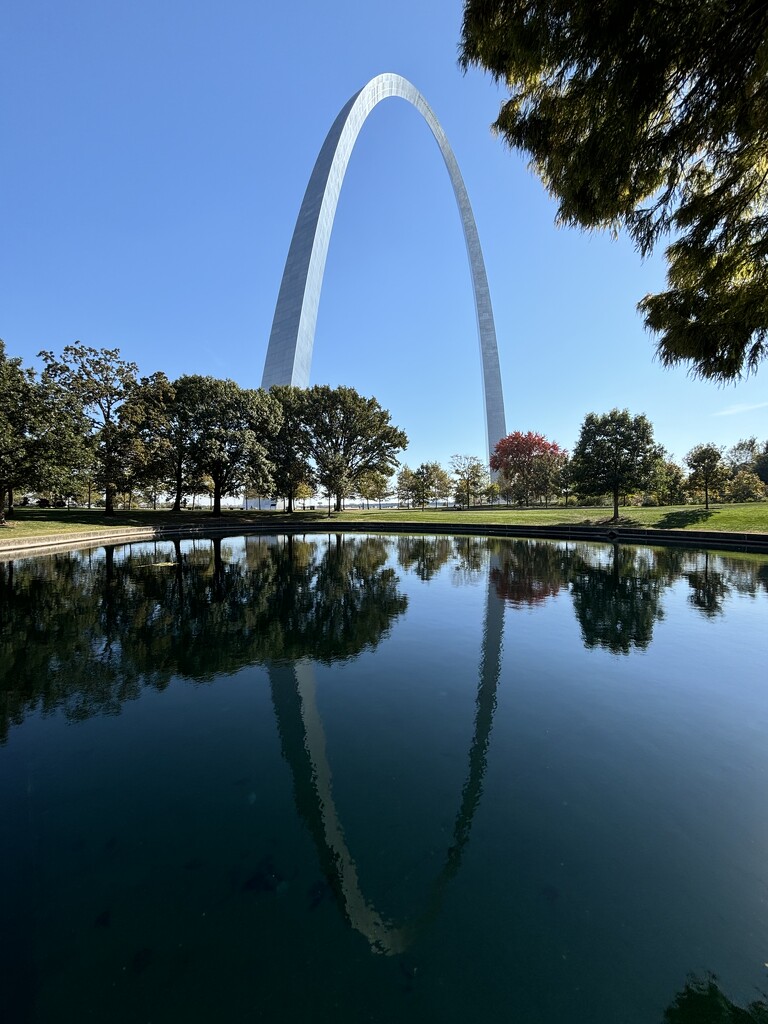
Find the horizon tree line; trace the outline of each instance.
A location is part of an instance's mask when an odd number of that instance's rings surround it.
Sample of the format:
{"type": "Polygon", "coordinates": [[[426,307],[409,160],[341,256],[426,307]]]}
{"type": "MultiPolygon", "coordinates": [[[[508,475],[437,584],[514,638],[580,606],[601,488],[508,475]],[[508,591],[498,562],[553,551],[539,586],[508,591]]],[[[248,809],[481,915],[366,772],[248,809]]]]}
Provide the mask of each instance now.
{"type": "Polygon", "coordinates": [[[498,441],[488,466],[476,456],[455,454],[448,469],[431,460],[413,469],[397,462],[409,439],[374,398],[366,398],[350,388],[274,386],[269,393],[210,376],[183,375],[173,382],[162,372],[139,378],[137,364],[121,359],[120,349],[95,349],[79,342],[65,347],[59,358],[47,350],[40,353],[45,365],[39,376],[6,352],[0,340],[0,513],[13,510],[15,493],[24,490],[54,496],[59,502],[102,493],[106,515],[114,514],[118,494],[129,504],[136,493],[153,506],[166,495],[174,512],[180,512],[188,495],[209,493],[213,515],[220,515],[222,499],[248,491],[285,500],[288,512],[320,491],[337,512],[349,497],[380,504],[391,496],[408,508],[453,500],[464,507],[478,502],[549,506],[554,501],[611,499],[616,519],[620,500],[639,493],[646,504],[680,504],[690,499],[744,501],[765,500],[768,481],[768,442],[746,437],[727,450],[713,442],[698,444],[683,457],[687,473],[654,438],[648,418],[617,409],[603,415],[587,413],[572,454],[540,433],[515,431],[498,441]]]}
{"type": "Polygon", "coordinates": [[[349,387],[247,389],[231,380],[199,375],[184,375],[171,382],[162,371],[140,379],[136,364],[122,359],[118,349],[97,349],[78,343],[66,347],[59,358],[47,350],[40,353],[45,365],[39,378],[17,358],[8,358],[0,341],[0,509],[12,510],[16,490],[47,491],[62,500],[95,489],[104,495],[105,513],[113,516],[118,494],[173,495],[173,511],[180,512],[184,495],[210,489],[214,516],[220,514],[222,498],[250,487],[267,494],[284,493],[292,503],[299,486],[321,485],[340,509],[342,499],[368,473],[392,474],[397,464],[397,454],[407,446],[407,437],[374,398],[365,398],[349,387]]]}

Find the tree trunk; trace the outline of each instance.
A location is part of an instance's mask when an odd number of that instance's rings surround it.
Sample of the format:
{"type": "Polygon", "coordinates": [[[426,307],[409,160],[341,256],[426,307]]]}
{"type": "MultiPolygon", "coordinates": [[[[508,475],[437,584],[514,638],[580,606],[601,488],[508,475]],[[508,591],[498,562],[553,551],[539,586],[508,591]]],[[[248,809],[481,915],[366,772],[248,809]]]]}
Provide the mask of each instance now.
{"type": "Polygon", "coordinates": [[[107,484],[105,492],[105,515],[110,516],[115,516],[115,511],[114,504],[115,500],[116,488],[114,484],[107,484]]]}
{"type": "Polygon", "coordinates": [[[287,512],[291,514],[294,510],[294,499],[293,492],[289,490],[288,499],[288,503],[287,512]]]}
{"type": "Polygon", "coordinates": [[[704,484],[705,496],[705,508],[708,512],[709,509],[708,492],[708,484],[706,480],[704,484]]]}
{"type": "Polygon", "coordinates": [[[335,497],[335,504],[334,509],[337,513],[342,511],[342,496],[339,492],[335,497]]]}
{"type": "Polygon", "coordinates": [[[221,490],[219,485],[214,484],[213,499],[212,498],[213,503],[212,512],[213,516],[221,516],[221,490]]]}
{"type": "Polygon", "coordinates": [[[619,488],[615,487],[613,494],[613,521],[618,523],[619,517],[619,488]]]}
{"type": "Polygon", "coordinates": [[[213,559],[214,567],[214,596],[217,601],[222,602],[224,595],[224,579],[225,571],[221,547],[222,541],[220,537],[212,538],[213,559]]]}
{"type": "Polygon", "coordinates": [[[176,470],[175,479],[175,490],[174,501],[171,512],[175,513],[180,513],[181,509],[182,491],[182,473],[180,465],[176,470]]]}
{"type": "Polygon", "coordinates": [[[183,554],[181,548],[181,542],[179,538],[173,540],[175,556],[175,568],[176,582],[178,593],[178,603],[179,619],[183,616],[184,609],[183,570],[183,554]]]}

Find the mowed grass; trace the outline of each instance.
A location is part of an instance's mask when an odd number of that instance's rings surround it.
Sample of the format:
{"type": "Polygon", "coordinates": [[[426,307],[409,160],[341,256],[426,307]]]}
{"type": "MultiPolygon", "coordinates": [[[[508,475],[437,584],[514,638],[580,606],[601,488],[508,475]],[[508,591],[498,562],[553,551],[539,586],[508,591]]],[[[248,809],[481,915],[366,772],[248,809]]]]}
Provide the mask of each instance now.
{"type": "MultiPolygon", "coordinates": [[[[160,527],[168,529],[204,528],[211,526],[294,526],[335,523],[339,525],[361,523],[404,524],[454,523],[488,528],[494,525],[553,526],[567,524],[600,525],[609,524],[613,510],[607,507],[560,507],[548,509],[518,509],[497,506],[465,510],[447,509],[351,509],[330,515],[322,509],[292,513],[228,510],[215,519],[208,511],[185,512],[178,516],[166,511],[136,510],[119,512],[113,517],[104,516],[103,510],[19,508],[0,530],[0,541],[5,542],[58,534],[97,532],[136,527],[160,527]]],[[[750,533],[768,533],[768,502],[739,504],[712,505],[708,511],[702,506],[678,506],[659,508],[622,508],[618,526],[652,529],[750,533]]]]}

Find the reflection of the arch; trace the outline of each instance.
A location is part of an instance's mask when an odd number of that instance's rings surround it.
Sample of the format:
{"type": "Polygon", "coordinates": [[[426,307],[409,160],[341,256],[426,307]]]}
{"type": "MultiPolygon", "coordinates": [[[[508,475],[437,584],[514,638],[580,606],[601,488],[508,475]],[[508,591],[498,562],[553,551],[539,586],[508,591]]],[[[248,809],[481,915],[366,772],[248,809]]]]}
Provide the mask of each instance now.
{"type": "Polygon", "coordinates": [[[425,906],[420,915],[402,925],[391,924],[367,901],[360,886],[356,865],[347,845],[334,800],[331,771],[326,752],[325,735],[316,699],[312,662],[274,663],[269,666],[272,699],[278,724],[283,754],[292,771],[297,810],[307,824],[318,851],[322,869],[349,924],[367,939],[373,952],[389,955],[402,953],[439,913],[446,887],[458,871],[481,797],[500,672],[504,608],[492,585],[490,571],[475,706],[474,729],[468,759],[468,770],[454,824],[451,843],[442,869],[432,886],[425,906]]]}

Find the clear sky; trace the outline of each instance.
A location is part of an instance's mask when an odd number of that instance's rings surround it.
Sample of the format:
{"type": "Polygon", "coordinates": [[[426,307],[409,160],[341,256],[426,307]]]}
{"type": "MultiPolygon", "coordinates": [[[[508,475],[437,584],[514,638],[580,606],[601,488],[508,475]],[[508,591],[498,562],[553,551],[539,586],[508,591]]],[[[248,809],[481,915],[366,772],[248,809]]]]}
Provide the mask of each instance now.
{"type": "MultiPolygon", "coordinates": [[[[431,104],[454,149],[474,209],[489,278],[498,335],[508,430],[536,430],[571,448],[585,414],[622,406],[651,418],[658,439],[679,459],[700,440],[729,445],[744,436],[768,437],[768,366],[748,381],[724,389],[660,367],[634,305],[645,294],[663,287],[662,255],[642,263],[627,241],[555,227],[553,204],[521,155],[510,152],[489,131],[504,93],[480,71],[462,75],[456,62],[462,7],[460,0],[391,0],[387,5],[338,0],[269,4],[259,0],[134,0],[129,5],[100,0],[28,0],[5,6],[0,27],[0,332],[9,353],[34,366],[43,347],[58,352],[76,339],[95,347],[117,347],[146,374],[159,370],[231,377],[244,386],[259,386],[281,274],[298,209],[319,148],[339,109],[367,80],[386,70],[409,78],[431,104]]],[[[485,455],[479,353],[469,272],[458,213],[439,150],[418,112],[394,97],[377,106],[362,129],[342,190],[326,268],[313,360],[312,383],[347,384],[377,398],[409,436],[408,464],[435,459],[447,465],[452,453],[485,455]]]]}

